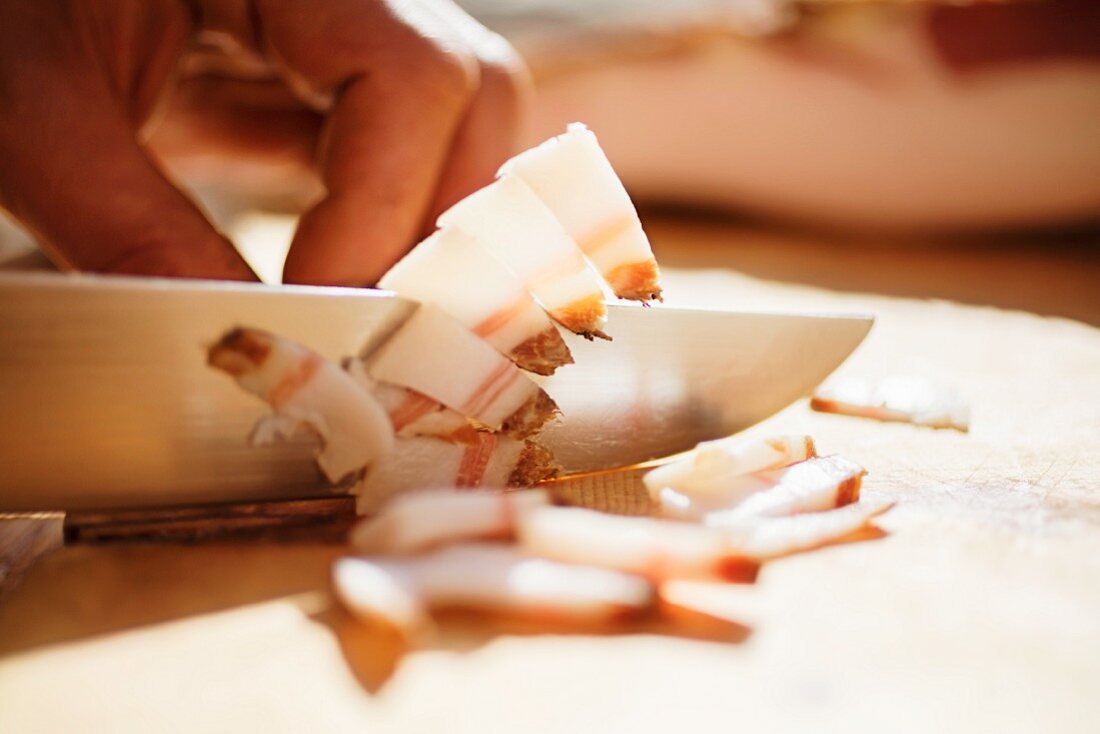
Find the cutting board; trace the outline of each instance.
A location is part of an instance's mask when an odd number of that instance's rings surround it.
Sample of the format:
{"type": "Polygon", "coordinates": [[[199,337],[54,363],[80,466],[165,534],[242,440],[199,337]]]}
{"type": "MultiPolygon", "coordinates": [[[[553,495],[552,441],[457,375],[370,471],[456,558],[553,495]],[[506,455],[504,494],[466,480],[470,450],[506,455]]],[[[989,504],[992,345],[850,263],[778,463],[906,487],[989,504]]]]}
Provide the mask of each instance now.
{"type": "Polygon", "coordinates": [[[436,644],[396,660],[394,641],[357,625],[334,604],[327,589],[328,568],[342,547],[326,543],[134,544],[65,547],[42,558],[0,608],[0,731],[376,731],[473,732],[868,731],[1095,732],[1100,715],[1100,331],[1078,323],[989,308],[828,292],[761,281],[723,271],[676,271],[668,274],[668,300],[675,304],[875,312],[879,320],[870,337],[840,372],[852,375],[923,374],[959,388],[971,405],[974,423],[969,434],[814,413],[802,401],[755,429],[760,432],[809,432],[824,452],[840,452],[868,467],[863,496],[899,502],[881,523],[888,536],[770,562],[754,586],[687,585],[697,603],[747,623],[753,632],[741,643],[682,638],[651,632],[605,635],[491,629],[469,621],[450,623],[436,644]]]}

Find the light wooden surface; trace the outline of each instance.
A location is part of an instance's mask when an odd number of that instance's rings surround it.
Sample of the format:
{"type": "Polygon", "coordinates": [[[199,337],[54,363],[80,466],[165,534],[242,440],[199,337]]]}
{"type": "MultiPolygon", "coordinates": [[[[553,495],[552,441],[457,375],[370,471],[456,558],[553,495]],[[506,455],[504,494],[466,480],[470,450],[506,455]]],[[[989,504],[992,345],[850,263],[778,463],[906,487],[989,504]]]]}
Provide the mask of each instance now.
{"type": "MultiPolygon", "coordinates": [[[[761,281],[723,271],[675,271],[668,276],[669,302],[761,308],[875,311],[880,318],[868,341],[841,370],[850,374],[918,373],[956,385],[972,404],[973,426],[969,435],[813,413],[801,402],[756,429],[810,432],[824,451],[840,451],[868,467],[864,496],[900,502],[882,523],[891,535],[881,540],[846,545],[771,563],[754,587],[687,587],[706,603],[752,625],[747,642],[731,644],[644,634],[613,636],[497,633],[468,624],[450,627],[437,646],[407,656],[393,671],[392,643],[353,624],[327,597],[327,570],[340,547],[320,544],[130,545],[68,547],[43,557],[0,607],[0,731],[394,731],[653,732],[720,730],[771,731],[1096,731],[1100,701],[1100,331],[1071,321],[950,303],[830,292],[761,281]]],[[[676,229],[657,224],[658,244],[674,244],[676,229]]],[[[718,242],[720,229],[683,230],[718,242]]]]}

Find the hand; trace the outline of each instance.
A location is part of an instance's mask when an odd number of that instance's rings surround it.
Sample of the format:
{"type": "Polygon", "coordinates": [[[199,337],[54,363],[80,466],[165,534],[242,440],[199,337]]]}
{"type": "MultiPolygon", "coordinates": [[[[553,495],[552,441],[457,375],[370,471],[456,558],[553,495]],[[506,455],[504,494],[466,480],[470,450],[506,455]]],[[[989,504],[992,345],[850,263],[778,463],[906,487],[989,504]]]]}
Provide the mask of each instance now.
{"type": "Polygon", "coordinates": [[[371,285],[421,235],[434,216],[466,193],[487,182],[512,149],[528,79],[521,62],[504,40],[483,28],[447,0],[9,0],[0,4],[0,203],[35,234],[52,259],[63,267],[94,271],[246,280],[255,277],[230,244],[163,172],[171,156],[205,154],[225,163],[243,159],[282,160],[315,168],[325,195],[302,215],[283,273],[289,283],[371,285]],[[147,144],[160,116],[163,120],[161,146],[147,144]]]}

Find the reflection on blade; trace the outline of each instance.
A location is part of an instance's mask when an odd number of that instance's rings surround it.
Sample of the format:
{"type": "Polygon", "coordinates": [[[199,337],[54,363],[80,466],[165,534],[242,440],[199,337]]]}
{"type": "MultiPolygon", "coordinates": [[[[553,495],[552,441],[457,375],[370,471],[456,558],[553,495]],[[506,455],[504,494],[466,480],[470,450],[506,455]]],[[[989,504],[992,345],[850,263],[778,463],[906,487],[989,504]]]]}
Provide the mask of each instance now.
{"type": "Polygon", "coordinates": [[[609,307],[608,333],[614,336],[613,344],[592,343],[576,338],[567,339],[576,361],[541,383],[562,408],[563,421],[546,427],[540,439],[569,472],[628,465],[692,448],[697,442],[725,436],[755,424],[803,396],[830,374],[864,338],[873,322],[870,316],[818,316],[795,314],[770,314],[620,305],[609,307]]]}

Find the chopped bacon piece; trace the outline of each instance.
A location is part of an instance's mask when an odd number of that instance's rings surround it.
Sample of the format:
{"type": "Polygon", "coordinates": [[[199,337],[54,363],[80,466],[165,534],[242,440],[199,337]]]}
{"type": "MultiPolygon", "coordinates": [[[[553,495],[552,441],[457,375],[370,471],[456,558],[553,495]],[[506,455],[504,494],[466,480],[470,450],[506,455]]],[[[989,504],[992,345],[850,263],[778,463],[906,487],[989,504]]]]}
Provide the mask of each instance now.
{"type": "Polygon", "coordinates": [[[387,622],[411,636],[426,626],[427,610],[472,609],[547,621],[586,624],[613,622],[648,611],[655,600],[651,584],[639,576],[604,569],[569,565],[524,555],[510,547],[486,544],[452,546],[426,555],[403,558],[345,558],[335,562],[334,583],[337,594],[355,615],[377,622],[387,622]]]}
{"type": "Polygon", "coordinates": [[[208,363],[234,377],[240,386],[267,401],[276,413],[275,420],[266,420],[257,425],[253,438],[262,442],[280,434],[288,435],[301,425],[320,436],[323,445],[316,458],[319,467],[329,480],[336,483],[348,475],[359,471],[389,452],[394,442],[394,434],[386,410],[337,365],[299,344],[257,329],[237,328],[224,335],[208,352],[208,363]]]}
{"type": "Polygon", "coordinates": [[[474,239],[460,230],[449,227],[437,231],[420,243],[382,277],[379,286],[420,302],[435,304],[522,368],[538,374],[549,375],[559,366],[573,362],[567,346],[547,315],[533,299],[524,284],[474,239]]]}
{"type": "Polygon", "coordinates": [[[862,467],[838,455],[810,459],[787,468],[748,476],[761,479],[773,485],[748,495],[724,509],[715,510],[711,507],[700,507],[698,517],[705,516],[709,524],[721,524],[749,517],[776,517],[828,510],[849,504],[859,499],[861,479],[866,472],[862,467]]]}
{"type": "Polygon", "coordinates": [[[364,520],[351,531],[350,542],[359,552],[404,554],[418,552],[444,543],[478,539],[505,539],[513,537],[518,516],[532,508],[549,505],[549,497],[544,490],[521,490],[509,492],[474,491],[451,488],[410,492],[396,497],[384,505],[376,516],[364,520]]]}
{"type": "Polygon", "coordinates": [[[696,448],[679,459],[653,469],[642,478],[652,498],[657,499],[662,489],[669,488],[690,497],[721,496],[726,503],[732,501],[733,488],[741,487],[746,495],[768,485],[754,480],[738,481],[740,476],[782,467],[813,457],[816,453],[813,440],[805,434],[759,438],[732,437],[699,443],[696,448]]]}
{"type": "Polygon", "coordinates": [[[525,486],[554,475],[558,471],[548,451],[531,443],[487,432],[477,432],[472,444],[454,443],[433,438],[423,437],[398,440],[393,451],[374,465],[357,489],[359,514],[370,514],[386,499],[407,491],[442,486],[501,488],[509,486],[525,486]]]}
{"type": "Polygon", "coordinates": [[[520,517],[518,535],[522,549],[532,554],[564,562],[594,565],[644,575],[653,579],[680,578],[722,578],[733,581],[753,581],[760,564],[729,547],[724,532],[713,528],[653,518],[618,516],[587,509],[547,507],[535,509],[520,517]]]}
{"type": "Polygon", "coordinates": [[[437,307],[425,304],[367,360],[367,372],[376,380],[410,388],[429,397],[492,430],[498,430],[505,426],[516,436],[530,435],[556,414],[557,407],[543,391],[512,363],[437,307]]]}
{"type": "Polygon", "coordinates": [[[969,430],[969,409],[956,392],[925,378],[914,376],[893,376],[878,380],[848,378],[835,381],[819,387],[812,396],[811,407],[817,411],[850,415],[891,422],[905,422],[937,428],[951,428],[964,432],[969,430]]]}
{"type": "Polygon", "coordinates": [[[587,336],[607,337],[602,331],[606,315],[601,280],[558,220],[527,184],[514,176],[505,176],[465,198],[439,217],[439,226],[453,226],[469,234],[523,282],[554,320],[573,332],[587,336]]]}
{"type": "Polygon", "coordinates": [[[511,174],[523,179],[554,214],[618,297],[644,301],[660,298],[659,271],[648,240],[629,196],[592,132],[581,123],[571,123],[566,132],[516,156],[501,167],[501,174],[511,174]]]}
{"type": "Polygon", "coordinates": [[[850,537],[868,528],[872,520],[892,508],[894,503],[857,502],[837,509],[780,517],[733,518],[722,513],[716,513],[706,517],[704,521],[710,527],[720,528],[728,533],[731,544],[750,557],[767,559],[813,549],[850,537]]]}

